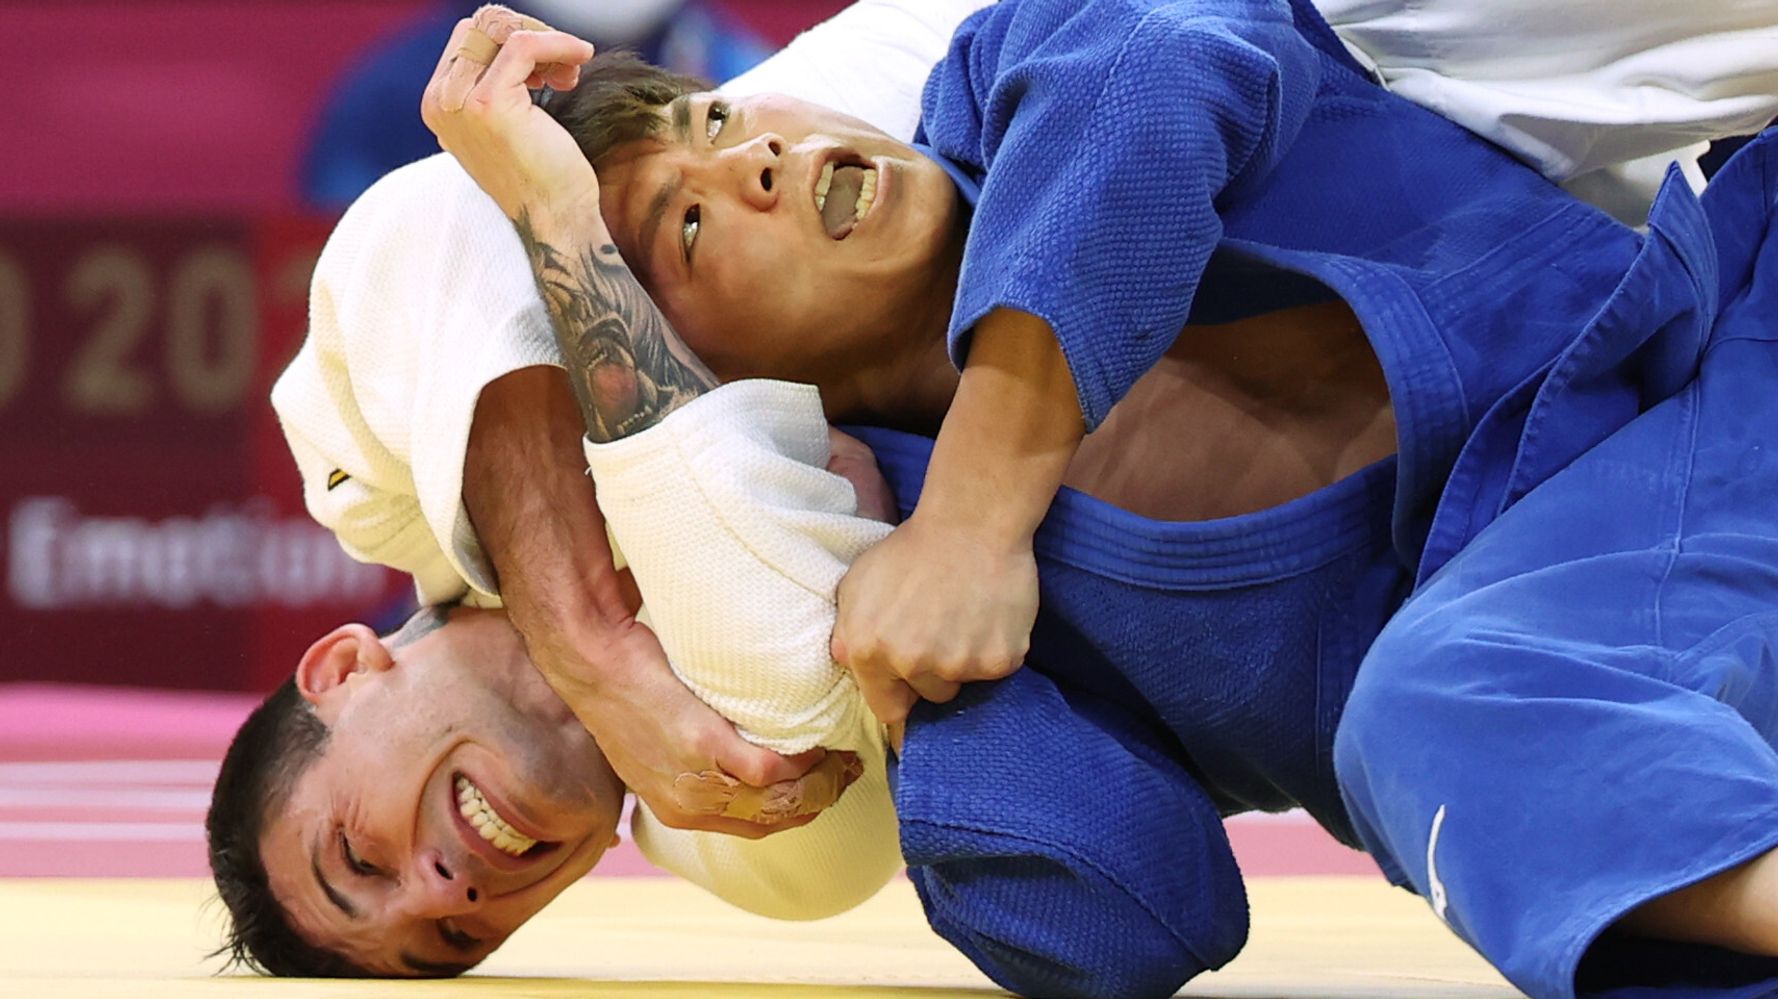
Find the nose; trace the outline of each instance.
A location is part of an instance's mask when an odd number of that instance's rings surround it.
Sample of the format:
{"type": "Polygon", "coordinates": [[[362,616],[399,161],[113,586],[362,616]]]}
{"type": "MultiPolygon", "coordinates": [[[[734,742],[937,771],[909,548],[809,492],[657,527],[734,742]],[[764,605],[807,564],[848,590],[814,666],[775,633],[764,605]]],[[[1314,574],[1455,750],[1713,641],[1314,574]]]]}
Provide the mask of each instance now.
{"type": "Polygon", "coordinates": [[[766,133],[720,151],[718,158],[730,184],[735,185],[743,202],[758,211],[769,211],[776,205],[782,192],[785,143],[781,137],[771,133],[766,133]]]}
{"type": "Polygon", "coordinates": [[[479,910],[485,901],[485,892],[473,883],[470,877],[435,850],[426,850],[416,858],[416,869],[407,881],[411,904],[417,916],[435,919],[471,914],[479,910]]]}

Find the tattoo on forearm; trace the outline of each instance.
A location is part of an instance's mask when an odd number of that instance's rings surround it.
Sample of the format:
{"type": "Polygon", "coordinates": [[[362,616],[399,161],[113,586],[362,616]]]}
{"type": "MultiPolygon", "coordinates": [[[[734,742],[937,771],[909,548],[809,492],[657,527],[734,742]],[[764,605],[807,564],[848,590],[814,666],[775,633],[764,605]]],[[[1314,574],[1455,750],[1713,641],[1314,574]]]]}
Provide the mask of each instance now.
{"type": "Polygon", "coordinates": [[[545,301],[583,417],[589,439],[605,443],[634,434],[656,424],[670,412],[719,384],[673,329],[623,261],[615,246],[560,249],[540,240],[523,213],[515,223],[545,301]]]}

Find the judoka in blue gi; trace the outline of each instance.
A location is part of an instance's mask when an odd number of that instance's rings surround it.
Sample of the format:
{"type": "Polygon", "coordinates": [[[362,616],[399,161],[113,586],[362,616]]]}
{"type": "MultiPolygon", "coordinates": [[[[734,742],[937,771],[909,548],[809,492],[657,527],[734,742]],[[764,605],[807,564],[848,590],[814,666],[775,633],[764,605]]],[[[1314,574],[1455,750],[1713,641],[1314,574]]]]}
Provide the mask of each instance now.
{"type": "MultiPolygon", "coordinates": [[[[1220,819],[1243,810],[1301,807],[1425,898],[1452,928],[1530,994],[1760,994],[1778,980],[1778,962],[1687,942],[1656,915],[1630,961],[1613,925],[1648,902],[1769,852],[1777,844],[1774,693],[1766,596],[1778,563],[1765,436],[1775,434],[1769,260],[1759,264],[1774,191],[1769,141],[1744,151],[1703,205],[1671,185],[1641,236],[1573,200],[1497,149],[1374,86],[1306,3],[1007,0],[968,21],[927,87],[922,141],[970,204],[948,341],[967,386],[996,313],[1039,317],[1053,335],[1087,430],[1100,425],[1186,329],[1332,300],[1356,315],[1387,384],[1398,453],[1262,511],[1202,521],[1156,521],[1064,489],[1032,537],[1043,592],[1025,667],[995,682],[910,689],[948,701],[913,706],[895,782],[905,855],[933,926],[1008,989],[1032,995],[1160,995],[1233,957],[1246,938],[1246,898],[1220,819]]],[[[698,237],[709,268],[724,204],[713,198],[676,215],[683,262],[677,269],[617,220],[610,231],[693,347],[722,349],[682,322],[687,296],[724,294],[717,277],[686,281],[698,237]]],[[[955,407],[936,441],[891,430],[863,428],[913,525],[937,487],[955,407]]],[[[752,155],[782,157],[773,136],[748,136],[745,106],[731,112],[752,155]]],[[[731,173],[752,197],[783,182],[769,167],[731,173]]],[[[1706,926],[1699,939],[1773,954],[1771,939],[1735,939],[1706,926]]],[[[701,103],[698,123],[712,142],[732,116],[701,103]]],[[[700,170],[696,143],[677,168],[700,170]]],[[[1166,428],[1190,448],[1192,427],[1166,428]]]]}
{"type": "MultiPolygon", "coordinates": [[[[1194,525],[1148,522],[1064,490],[1036,536],[1043,596],[1026,671],[915,710],[897,778],[904,851],[934,926],[1009,988],[1034,994],[1162,994],[1237,953],[1246,931],[1245,900],[1219,819],[1236,811],[1303,806],[1340,839],[1362,847],[1529,994],[1765,994],[1778,980],[1778,962],[1600,933],[1640,903],[1763,854],[1778,843],[1778,677],[1772,652],[1778,557],[1774,319],[1771,259],[1757,267],[1775,188],[1769,141],[1748,152],[1698,206],[1682,183],[1669,184],[1643,237],[1611,225],[1454,126],[1371,87],[1305,4],[1272,21],[1243,6],[1200,3],[1043,24],[1041,4],[990,10],[968,25],[927,88],[923,135],[976,205],[950,337],[959,364],[971,324],[997,306],[1048,317],[1067,355],[1088,421],[1101,418],[1169,340],[1141,334],[1280,307],[1309,282],[1340,296],[1359,316],[1390,382],[1400,454],[1293,504],[1194,525]],[[1073,95],[1122,91],[1142,99],[1084,106],[1073,95]],[[966,754],[991,764],[962,774],[946,763],[966,754]],[[1091,134],[1090,147],[1040,137],[1091,134]]],[[[864,432],[911,514],[930,445],[904,435],[864,432]]]]}

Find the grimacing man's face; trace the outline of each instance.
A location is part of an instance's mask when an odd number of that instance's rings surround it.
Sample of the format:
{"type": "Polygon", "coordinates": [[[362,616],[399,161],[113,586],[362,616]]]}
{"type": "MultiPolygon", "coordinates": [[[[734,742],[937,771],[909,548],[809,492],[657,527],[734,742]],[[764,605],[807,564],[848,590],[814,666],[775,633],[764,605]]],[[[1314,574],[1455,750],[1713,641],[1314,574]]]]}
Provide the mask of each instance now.
{"type": "Polygon", "coordinates": [[[585,729],[526,657],[520,638],[502,613],[459,609],[445,625],[393,651],[368,628],[348,624],[312,645],[298,666],[297,685],[330,730],[321,754],[297,780],[285,808],[267,820],[260,846],[273,893],[305,939],[340,952],[372,973],[400,976],[455,974],[483,959],[562,890],[585,874],[615,841],[624,788],[585,729]]]}
{"type": "Polygon", "coordinates": [[[823,384],[833,375],[881,356],[882,337],[904,337],[911,314],[934,302],[948,315],[960,209],[954,185],[941,168],[926,156],[855,118],[780,94],[734,98],[702,92],[678,99],[663,111],[667,123],[659,137],[622,146],[600,163],[601,212],[621,253],[686,343],[722,378],[773,377],[823,384]]]}

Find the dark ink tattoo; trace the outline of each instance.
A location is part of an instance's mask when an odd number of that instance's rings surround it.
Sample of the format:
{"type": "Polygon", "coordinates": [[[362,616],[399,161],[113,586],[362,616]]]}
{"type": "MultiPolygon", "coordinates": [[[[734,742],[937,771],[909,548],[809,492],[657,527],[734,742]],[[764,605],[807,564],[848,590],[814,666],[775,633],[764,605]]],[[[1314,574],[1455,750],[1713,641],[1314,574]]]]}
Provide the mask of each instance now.
{"type": "Polygon", "coordinates": [[[590,440],[603,443],[619,439],[652,427],[673,410],[715,387],[719,382],[676,333],[610,243],[591,248],[563,250],[540,240],[523,212],[515,223],[551,318],[590,440]]]}

